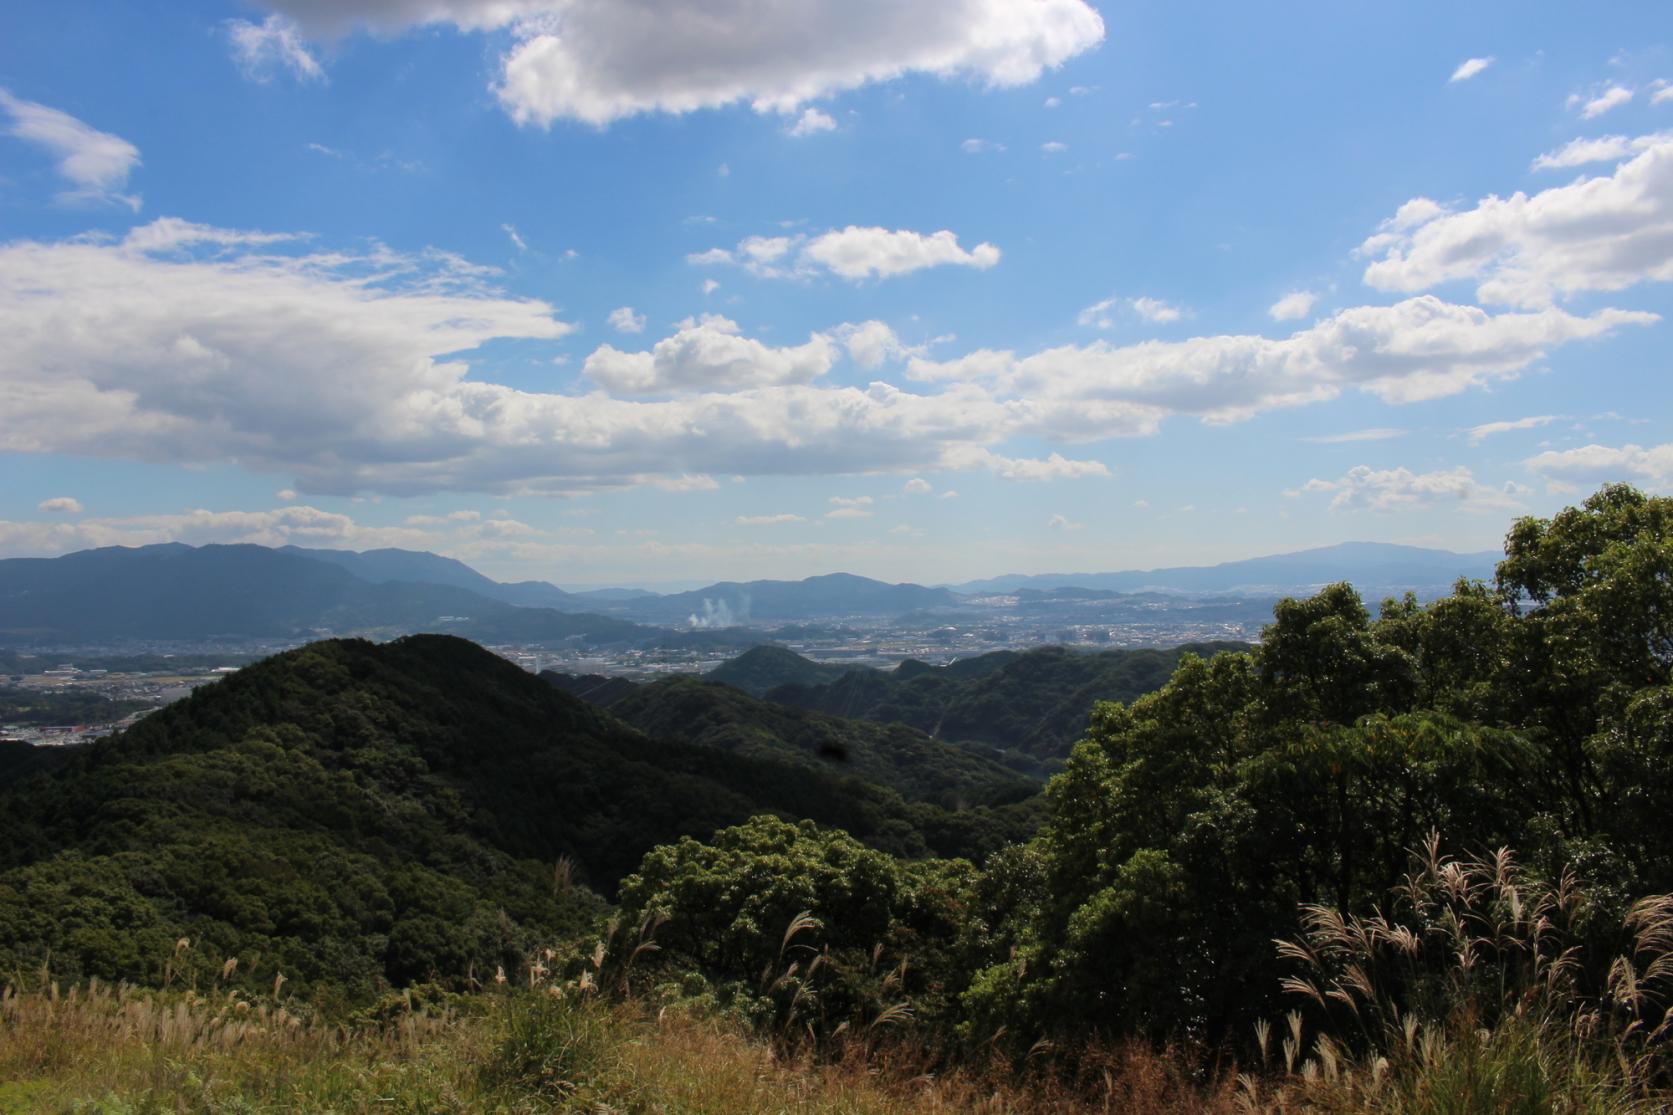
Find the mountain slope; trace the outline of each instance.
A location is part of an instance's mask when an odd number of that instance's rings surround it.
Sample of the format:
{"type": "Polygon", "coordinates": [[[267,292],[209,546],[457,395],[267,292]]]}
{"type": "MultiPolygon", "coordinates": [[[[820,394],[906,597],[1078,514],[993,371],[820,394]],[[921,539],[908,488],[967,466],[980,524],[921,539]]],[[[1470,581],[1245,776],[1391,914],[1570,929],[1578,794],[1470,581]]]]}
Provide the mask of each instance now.
{"type": "Polygon", "coordinates": [[[365,991],[435,974],[452,980],[577,929],[597,906],[587,892],[553,887],[553,862],[571,856],[584,878],[606,892],[651,847],[772,812],[842,827],[890,852],[922,856],[932,847],[954,850],[977,819],[953,817],[872,784],[791,762],[650,738],[470,643],[445,636],[416,636],[381,645],[352,640],[317,643],[262,661],[148,717],[126,732],[72,752],[59,750],[45,773],[32,752],[8,753],[0,775],[0,969],[32,968],[50,952],[59,973],[155,979],[181,937],[217,959],[261,956],[269,984],[276,968],[295,981],[327,980],[365,991]]]}
{"type": "Polygon", "coordinates": [[[649,622],[681,623],[694,618],[699,625],[726,626],[756,622],[782,622],[822,617],[896,615],[921,610],[957,606],[959,597],[945,588],[929,588],[914,584],[891,584],[848,574],[838,573],[792,581],[721,582],[698,590],[626,602],[621,613],[649,622]]]}
{"type": "Polygon", "coordinates": [[[1460,577],[1490,579],[1502,554],[1495,551],[1465,553],[1381,543],[1351,542],[1333,546],[1199,567],[1179,567],[1140,571],[1029,575],[1012,574],[953,586],[962,593],[1014,592],[1020,589],[1048,590],[1068,587],[1126,592],[1160,589],[1185,592],[1297,591],[1346,580],[1368,597],[1387,591],[1446,591],[1460,577]]]}
{"type": "Polygon", "coordinates": [[[767,700],[837,716],[904,724],[942,740],[977,742],[1047,760],[1062,758],[1085,731],[1092,706],[1098,700],[1130,701],[1165,684],[1184,653],[1211,655],[1221,650],[1241,649],[1241,644],[1209,643],[1167,649],[1120,650],[1086,653],[1056,647],[980,656],[939,668],[908,660],[892,672],[855,669],[833,683],[813,686],[787,685],[768,692],[767,700]]]}
{"type": "Polygon", "coordinates": [[[769,644],[754,647],[708,671],[705,677],[757,696],[763,695],[770,690],[786,684],[818,685],[838,680],[853,667],[817,663],[785,648],[769,644]]]}
{"type": "Polygon", "coordinates": [[[610,702],[609,712],[652,736],[810,766],[839,770],[894,789],[909,800],[930,801],[949,808],[1020,801],[1036,793],[1039,785],[1015,774],[999,764],[938,741],[904,725],[844,719],[761,700],[725,684],[691,677],[672,677],[637,687],[610,702]]]}
{"type": "Polygon", "coordinates": [[[489,641],[558,641],[577,638],[592,642],[630,641],[655,633],[619,619],[512,606],[455,586],[392,581],[369,583],[340,565],[303,554],[250,545],[189,547],[178,543],[136,548],[115,547],[77,552],[57,558],[0,560],[0,641],[14,644],[107,642],[121,640],[208,640],[220,638],[304,638],[317,633],[398,633],[441,629],[489,641]]]}
{"type": "Polygon", "coordinates": [[[543,607],[572,611],[587,610],[587,601],[545,582],[533,581],[506,583],[494,581],[463,562],[428,552],[390,548],[354,551],[286,546],[280,552],[297,554],[344,568],[362,580],[375,583],[395,581],[442,585],[465,589],[493,600],[522,607],[543,607]]]}

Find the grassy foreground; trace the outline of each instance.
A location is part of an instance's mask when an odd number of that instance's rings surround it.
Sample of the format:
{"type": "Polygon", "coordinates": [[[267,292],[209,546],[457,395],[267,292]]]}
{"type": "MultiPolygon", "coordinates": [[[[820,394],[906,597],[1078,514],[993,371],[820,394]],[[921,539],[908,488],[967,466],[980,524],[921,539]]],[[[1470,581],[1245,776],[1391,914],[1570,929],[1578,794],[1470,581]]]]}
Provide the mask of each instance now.
{"type": "Polygon", "coordinates": [[[1356,1064],[1325,1039],[1315,1040],[1306,1058],[1288,1052],[1260,1072],[1206,1071],[1189,1055],[1134,1046],[1082,1055],[1072,1076],[1057,1070],[1048,1050],[1017,1067],[996,1058],[989,1065],[936,1072],[904,1033],[859,1036],[817,1058],[749,1035],[729,1022],[681,1011],[529,991],[459,998],[445,1009],[394,1009],[382,1020],[332,1024],[230,993],[150,992],[96,985],[79,988],[0,992],[0,1112],[148,1113],[153,1112],[469,1112],[868,1113],[1203,1112],[1514,1112],[1633,1113],[1666,1110],[1667,1093],[1648,1088],[1623,1067],[1592,1062],[1550,1029],[1528,1022],[1504,1024],[1491,1032],[1463,1028],[1414,1041],[1409,1057],[1356,1064]]]}

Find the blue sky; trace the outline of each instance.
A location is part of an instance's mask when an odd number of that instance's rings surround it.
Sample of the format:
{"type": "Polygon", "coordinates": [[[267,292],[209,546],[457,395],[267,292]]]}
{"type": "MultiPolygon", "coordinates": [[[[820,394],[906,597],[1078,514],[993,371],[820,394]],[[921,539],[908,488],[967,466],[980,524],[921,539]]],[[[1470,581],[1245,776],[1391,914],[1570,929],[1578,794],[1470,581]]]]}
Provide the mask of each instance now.
{"type": "Polygon", "coordinates": [[[851,571],[898,581],[1204,563],[1360,538],[1489,549],[1517,514],[1548,514],[1609,479],[1673,491],[1667,316],[1673,313],[1673,14],[1663,2],[1598,5],[1087,4],[1084,0],[782,0],[272,0],[252,4],[22,2],[0,20],[0,557],[172,539],[436,549],[505,579],[645,584],[851,571]]]}

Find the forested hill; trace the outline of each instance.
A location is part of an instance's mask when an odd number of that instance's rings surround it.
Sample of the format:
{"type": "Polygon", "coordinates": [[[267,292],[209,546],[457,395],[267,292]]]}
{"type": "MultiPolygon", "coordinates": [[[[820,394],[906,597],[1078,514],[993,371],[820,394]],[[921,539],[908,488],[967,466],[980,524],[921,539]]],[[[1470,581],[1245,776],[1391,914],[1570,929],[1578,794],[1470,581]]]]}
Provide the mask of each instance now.
{"type": "Polygon", "coordinates": [[[1221,651],[1246,649],[1240,643],[1204,643],[1173,648],[1084,652],[1058,647],[977,656],[938,668],[909,659],[892,671],[850,670],[834,681],[818,684],[788,684],[773,688],[765,694],[773,702],[844,717],[907,725],[940,739],[957,742],[977,742],[1043,759],[1062,758],[1085,732],[1094,703],[1103,700],[1128,702],[1162,687],[1186,654],[1210,657],[1221,651]]]}
{"type": "Polygon", "coordinates": [[[318,643],[257,663],[85,749],[47,774],[17,755],[0,776],[0,969],[35,965],[50,952],[66,976],[78,971],[114,978],[152,978],[178,938],[209,942],[221,956],[258,953],[293,979],[324,979],[349,989],[485,968],[556,933],[579,930],[598,905],[581,890],[553,889],[553,864],[568,856],[582,877],[606,892],[654,845],[711,832],[765,811],[837,826],[898,855],[982,853],[988,847],[964,847],[957,818],[931,805],[909,806],[890,789],[799,764],[651,738],[466,641],[443,636],[415,636],[379,646],[355,640],[318,643]]]}
{"type": "Polygon", "coordinates": [[[758,699],[728,685],[687,676],[669,678],[631,688],[598,691],[600,697],[609,692],[608,711],[652,736],[849,773],[896,790],[909,800],[930,801],[949,808],[1012,803],[1034,796],[1040,783],[1014,773],[996,762],[934,739],[911,727],[838,718],[758,699]]]}

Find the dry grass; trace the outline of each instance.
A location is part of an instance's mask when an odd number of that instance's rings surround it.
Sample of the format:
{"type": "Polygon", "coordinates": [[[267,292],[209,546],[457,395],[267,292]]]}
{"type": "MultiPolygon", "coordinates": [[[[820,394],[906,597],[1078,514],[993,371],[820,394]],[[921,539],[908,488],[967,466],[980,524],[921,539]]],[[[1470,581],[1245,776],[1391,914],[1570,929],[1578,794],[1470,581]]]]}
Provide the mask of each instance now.
{"type": "Polygon", "coordinates": [[[1065,1079],[1004,1064],[937,1073],[905,1033],[881,1042],[855,1039],[839,1058],[821,1058],[751,1038],[727,1021],[525,990],[480,997],[459,1014],[406,1013],[385,1024],[352,1027],[313,1020],[279,1006],[247,1002],[233,995],[174,994],[94,987],[0,992],[0,1112],[392,1112],[670,1112],[723,1115],[901,1115],[948,1112],[1029,1115],[1037,1113],[1130,1112],[1139,1115],[1228,1115],[1237,1110],[1232,1081],[1206,1087],[1180,1068],[1187,1062],[1134,1046],[1086,1059],[1077,1078],[1065,1079]]]}

